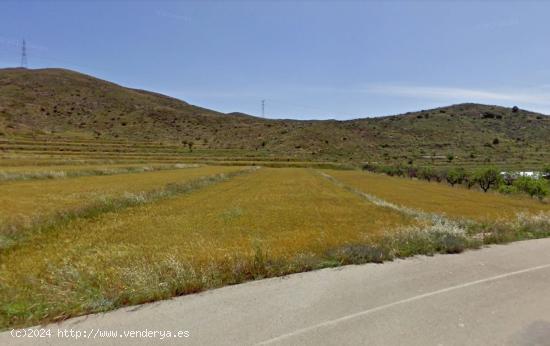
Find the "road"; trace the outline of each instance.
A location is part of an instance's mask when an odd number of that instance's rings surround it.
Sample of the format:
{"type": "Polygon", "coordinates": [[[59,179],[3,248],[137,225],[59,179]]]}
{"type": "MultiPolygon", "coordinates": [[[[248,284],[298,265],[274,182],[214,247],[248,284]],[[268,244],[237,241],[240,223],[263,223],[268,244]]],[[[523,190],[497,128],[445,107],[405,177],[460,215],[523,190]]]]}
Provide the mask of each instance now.
{"type": "Polygon", "coordinates": [[[119,331],[117,338],[84,339],[82,335],[79,344],[122,345],[126,344],[237,345],[361,345],[550,345],[550,238],[490,247],[457,255],[442,255],[401,260],[383,264],[371,264],[330,269],[247,283],[165,301],[72,319],[59,324],[44,326],[52,331],[52,338],[14,338],[7,332],[0,334],[0,345],[76,344],[74,338],[59,338],[56,330],[93,333],[99,330],[119,331]],[[166,338],[160,342],[159,335],[152,337],[153,331],[181,331],[180,338],[166,338]],[[122,331],[150,332],[147,338],[120,337],[122,331]]]}

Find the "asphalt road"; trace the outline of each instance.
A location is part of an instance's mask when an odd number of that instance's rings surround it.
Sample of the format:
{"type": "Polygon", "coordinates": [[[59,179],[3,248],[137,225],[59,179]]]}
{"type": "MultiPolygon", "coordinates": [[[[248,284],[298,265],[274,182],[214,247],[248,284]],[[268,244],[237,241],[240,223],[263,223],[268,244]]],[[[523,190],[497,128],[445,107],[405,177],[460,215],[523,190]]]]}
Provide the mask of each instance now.
{"type": "Polygon", "coordinates": [[[72,319],[59,324],[44,326],[53,336],[44,338],[13,338],[9,332],[0,334],[0,345],[81,344],[119,345],[124,344],[235,345],[477,345],[550,345],[550,239],[520,242],[452,255],[422,257],[383,264],[371,264],[330,269],[243,284],[151,304],[121,309],[108,313],[72,319]],[[179,331],[180,337],[165,338],[161,341],[159,332],[168,330],[174,335],[179,331]],[[99,338],[98,334],[118,331],[117,337],[99,338]],[[128,337],[123,331],[140,333],[149,337],[128,337]],[[73,337],[59,337],[58,329],[69,335],[72,329],[73,337]],[[77,331],[81,333],[79,341],[75,339],[77,331]]]}

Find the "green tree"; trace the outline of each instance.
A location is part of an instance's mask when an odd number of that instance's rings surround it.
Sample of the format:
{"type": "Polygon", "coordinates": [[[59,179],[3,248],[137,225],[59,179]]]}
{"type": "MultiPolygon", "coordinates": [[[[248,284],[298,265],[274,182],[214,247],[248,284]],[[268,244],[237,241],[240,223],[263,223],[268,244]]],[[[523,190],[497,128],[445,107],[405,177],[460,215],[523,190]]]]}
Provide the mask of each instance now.
{"type": "Polygon", "coordinates": [[[536,179],[528,177],[520,177],[514,181],[513,186],[519,191],[525,192],[532,197],[538,198],[539,200],[543,200],[549,193],[549,188],[548,183],[543,179],[536,179]]]}
{"type": "Polygon", "coordinates": [[[498,184],[500,177],[499,171],[493,167],[486,168],[481,168],[476,171],[474,175],[475,180],[483,191],[486,192],[493,186],[499,185],[498,184]]]}
{"type": "Polygon", "coordinates": [[[472,174],[468,173],[467,173],[465,177],[464,181],[468,189],[471,189],[476,183],[475,177],[472,174]]]}
{"type": "Polygon", "coordinates": [[[464,181],[466,177],[466,173],[464,169],[460,167],[456,168],[453,168],[446,172],[445,174],[445,178],[446,180],[450,185],[454,187],[455,184],[462,184],[464,181]]]}

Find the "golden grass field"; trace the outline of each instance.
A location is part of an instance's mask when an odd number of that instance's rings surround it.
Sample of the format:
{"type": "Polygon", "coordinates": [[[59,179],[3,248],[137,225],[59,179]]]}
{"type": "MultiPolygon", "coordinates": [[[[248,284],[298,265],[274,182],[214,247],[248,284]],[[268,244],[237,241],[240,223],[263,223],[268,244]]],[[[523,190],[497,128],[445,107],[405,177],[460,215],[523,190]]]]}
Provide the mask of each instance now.
{"type": "Polygon", "coordinates": [[[67,209],[80,207],[96,200],[123,195],[130,193],[135,194],[161,187],[171,183],[180,183],[204,176],[234,171],[238,168],[221,166],[206,166],[204,167],[180,169],[138,173],[122,174],[106,176],[92,176],[53,180],[0,182],[0,230],[12,227],[27,227],[39,219],[67,209]]]}
{"type": "Polygon", "coordinates": [[[395,204],[416,209],[423,211],[441,214],[454,218],[465,218],[480,221],[507,219],[515,218],[517,213],[536,213],[550,211],[550,204],[540,202],[526,196],[508,196],[494,192],[482,193],[475,188],[469,189],[459,186],[452,188],[446,184],[390,177],[385,175],[358,171],[348,171],[326,170],[326,173],[344,183],[360,191],[371,194],[395,204]]]}
{"type": "Polygon", "coordinates": [[[191,184],[193,188],[173,191],[138,204],[116,204],[85,215],[76,214],[42,229],[29,228],[24,238],[14,238],[9,247],[0,248],[0,329],[17,326],[26,326],[93,312],[106,311],[122,306],[158,300],[249,280],[350,263],[376,262],[418,254],[457,252],[484,244],[450,220],[501,221],[507,235],[514,233],[515,238],[489,238],[509,240],[550,234],[550,216],[540,216],[530,223],[508,224],[518,212],[549,213],[548,204],[525,198],[507,196],[361,172],[304,168],[251,168],[224,166],[203,166],[185,169],[47,180],[7,181],[0,183],[0,220],[5,225],[39,222],[64,211],[84,207],[97,200],[154,190],[175,184],[191,184]],[[441,215],[441,220],[426,220],[396,208],[378,205],[362,197],[358,190],[394,204],[441,215]],[[224,179],[210,180],[196,186],[191,183],[223,173],[224,179]]]}

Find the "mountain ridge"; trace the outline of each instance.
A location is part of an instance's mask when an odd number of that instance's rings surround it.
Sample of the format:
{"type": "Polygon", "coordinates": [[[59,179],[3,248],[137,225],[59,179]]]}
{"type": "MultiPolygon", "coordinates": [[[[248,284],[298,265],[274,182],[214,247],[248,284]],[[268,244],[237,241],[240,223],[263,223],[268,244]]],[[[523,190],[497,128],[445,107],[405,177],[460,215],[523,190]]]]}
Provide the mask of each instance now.
{"type": "Polygon", "coordinates": [[[19,69],[0,69],[0,136],[9,137],[33,134],[55,138],[70,137],[104,140],[148,141],[184,145],[191,143],[197,148],[261,151],[313,159],[396,162],[410,162],[438,156],[478,159],[486,162],[519,161],[527,158],[533,161],[549,161],[550,150],[547,137],[550,132],[550,117],[539,113],[496,106],[466,103],[395,115],[347,120],[312,120],[266,119],[238,112],[224,113],[196,106],[175,98],[146,90],[128,88],[71,70],[50,68],[37,70],[19,69]]]}

